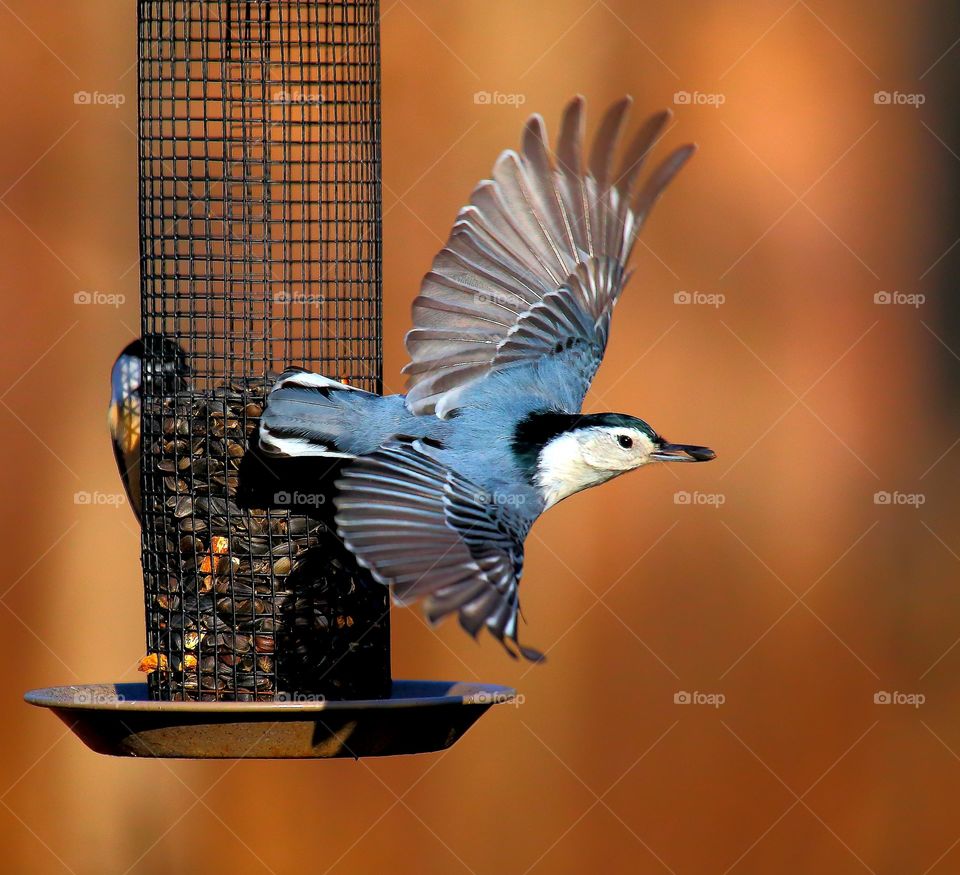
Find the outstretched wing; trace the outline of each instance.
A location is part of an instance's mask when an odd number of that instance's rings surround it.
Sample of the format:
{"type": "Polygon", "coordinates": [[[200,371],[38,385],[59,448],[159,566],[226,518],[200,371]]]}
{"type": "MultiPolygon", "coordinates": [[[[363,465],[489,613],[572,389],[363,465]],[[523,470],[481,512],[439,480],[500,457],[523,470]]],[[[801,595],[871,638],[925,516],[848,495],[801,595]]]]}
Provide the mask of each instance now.
{"type": "Polygon", "coordinates": [[[518,586],[522,571],[524,526],[508,506],[497,504],[491,495],[430,457],[419,443],[392,442],[348,465],[337,482],[336,521],[340,536],[362,566],[369,569],[379,582],[390,585],[395,602],[403,604],[423,598],[425,614],[432,623],[455,611],[463,628],[475,637],[484,626],[513,654],[506,642],[511,639],[525,658],[536,660],[542,658],[536,651],[520,646],[517,633],[518,586]]]}
{"type": "Polygon", "coordinates": [[[601,121],[586,168],[582,165],[584,100],[578,96],[564,110],[554,163],[548,152],[544,122],[538,114],[531,117],[524,130],[521,152],[505,151],[494,166],[493,179],[481,182],[458,215],[447,244],[436,257],[413,306],[414,327],[405,338],[411,360],[404,370],[409,379],[407,404],[412,413],[445,416],[456,407],[463,390],[492,371],[575,350],[580,366],[572,370],[583,398],[600,363],[606,345],[611,313],[628,277],[626,266],[637,236],[654,202],[694,150],[689,144],[671,153],[634,195],[634,184],[643,163],[670,117],[668,110],[647,119],[630,142],[615,170],[615,161],[630,100],[626,97],[612,106],[601,121]]]}

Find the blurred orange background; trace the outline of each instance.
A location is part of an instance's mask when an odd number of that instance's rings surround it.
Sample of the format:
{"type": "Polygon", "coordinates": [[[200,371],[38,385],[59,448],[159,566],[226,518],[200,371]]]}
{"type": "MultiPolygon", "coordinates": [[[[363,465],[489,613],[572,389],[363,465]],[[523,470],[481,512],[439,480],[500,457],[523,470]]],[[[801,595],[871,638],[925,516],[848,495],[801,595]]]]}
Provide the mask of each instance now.
{"type": "Polygon", "coordinates": [[[432,634],[413,610],[393,611],[395,677],[501,681],[521,691],[520,705],[495,708],[447,753],[361,762],[201,762],[117,760],[92,754],[53,717],[21,702],[25,689],[72,682],[135,680],[144,639],[138,532],[128,507],[75,505],[74,493],[120,491],[105,425],[109,365],[138,329],[135,3],[36,4],[0,1],[3,136],[0,140],[0,216],[2,489],[2,800],[3,871],[39,873],[290,872],[960,872],[960,699],[960,534],[954,488],[960,468],[960,325],[950,275],[960,258],[957,190],[960,130],[954,110],[960,59],[960,17],[946,3],[790,1],[664,4],[633,0],[455,3],[438,0],[383,0],[385,386],[400,392],[409,305],[457,210],[533,111],[543,112],[552,131],[570,94],[586,94],[593,116],[624,92],[635,96],[638,114],[670,106],[677,112],[664,146],[695,140],[701,150],[656,210],[638,248],[635,276],[617,311],[610,348],[586,407],[639,414],[673,440],[710,444],[720,455],[714,465],[645,470],[564,502],[537,524],[528,542],[523,594],[526,642],[549,651],[546,666],[512,663],[489,638],[477,646],[450,622],[432,634]],[[79,89],[124,95],[122,105],[75,105],[79,89]],[[74,294],[94,290],[121,297],[116,306],[75,305],[74,294]]]}

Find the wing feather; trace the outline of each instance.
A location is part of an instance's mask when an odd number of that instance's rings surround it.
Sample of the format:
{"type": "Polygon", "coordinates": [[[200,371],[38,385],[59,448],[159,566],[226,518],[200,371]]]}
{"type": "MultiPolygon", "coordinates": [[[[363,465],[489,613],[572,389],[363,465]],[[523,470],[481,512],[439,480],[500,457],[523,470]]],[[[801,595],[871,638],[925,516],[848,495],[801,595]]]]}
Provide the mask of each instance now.
{"type": "Polygon", "coordinates": [[[518,587],[522,572],[523,540],[529,525],[483,490],[434,459],[420,443],[393,442],[348,464],[337,483],[336,520],[338,532],[361,565],[369,569],[377,580],[390,586],[395,600],[403,605],[423,598],[426,617],[435,622],[455,612],[462,627],[475,637],[484,626],[514,655],[508,640],[528,659],[541,659],[541,654],[520,645],[517,637],[518,587]]]}
{"type": "Polygon", "coordinates": [[[404,370],[410,383],[406,403],[413,413],[446,416],[457,406],[465,390],[494,370],[526,364],[575,348],[583,358],[573,369],[581,402],[605,350],[611,313],[629,275],[626,268],[636,237],[654,203],[694,150],[691,146],[679,148],[658,166],[634,196],[642,165],[670,119],[667,111],[646,120],[617,159],[631,101],[626,97],[612,105],[602,119],[584,168],[584,99],[578,96],[564,109],[554,157],[550,154],[544,122],[538,114],[531,117],[523,130],[520,151],[507,150],[496,160],[491,179],[480,182],[455,222],[448,241],[425,276],[413,307],[414,326],[405,339],[411,360],[404,370]]]}

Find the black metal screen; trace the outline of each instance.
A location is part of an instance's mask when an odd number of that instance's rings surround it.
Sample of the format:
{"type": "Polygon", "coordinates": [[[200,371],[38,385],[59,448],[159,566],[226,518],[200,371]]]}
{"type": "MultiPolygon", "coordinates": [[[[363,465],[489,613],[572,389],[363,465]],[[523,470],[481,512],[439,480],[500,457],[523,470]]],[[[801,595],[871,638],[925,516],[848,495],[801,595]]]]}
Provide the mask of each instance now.
{"type": "Polygon", "coordinates": [[[302,493],[264,464],[254,450],[261,407],[273,377],[288,366],[303,366],[373,391],[381,389],[381,233],[378,3],[374,0],[139,0],[139,108],[142,331],[146,350],[144,390],[142,431],[143,557],[151,693],[160,698],[271,698],[287,695],[384,695],[390,687],[386,591],[357,570],[333,533],[314,482],[304,482],[302,493]],[[245,475],[259,483],[260,503],[242,500],[245,475]]]}

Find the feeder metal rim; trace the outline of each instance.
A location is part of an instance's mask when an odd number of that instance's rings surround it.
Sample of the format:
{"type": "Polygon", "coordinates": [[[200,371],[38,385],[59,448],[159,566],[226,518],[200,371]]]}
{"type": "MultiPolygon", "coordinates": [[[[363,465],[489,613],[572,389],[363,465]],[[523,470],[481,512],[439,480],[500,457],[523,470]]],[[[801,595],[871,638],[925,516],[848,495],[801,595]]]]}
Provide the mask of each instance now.
{"type": "Polygon", "coordinates": [[[516,690],[505,685],[444,681],[415,681],[393,679],[391,696],[380,699],[304,699],[253,701],[172,701],[146,699],[146,685],[138,683],[79,684],[30,690],[24,694],[24,700],[33,706],[82,711],[101,711],[108,710],[142,712],[152,711],[197,713],[312,712],[347,710],[379,710],[393,708],[428,708],[454,704],[467,705],[487,705],[507,703],[516,699],[516,690]]]}
{"type": "Polygon", "coordinates": [[[28,703],[49,709],[92,750],[105,755],[157,758],[224,759],[327,759],[415,754],[448,749],[493,705],[515,700],[514,690],[504,686],[469,682],[394,681],[390,698],[360,700],[236,702],[150,701],[146,683],[62,686],[26,693],[28,703]]]}

